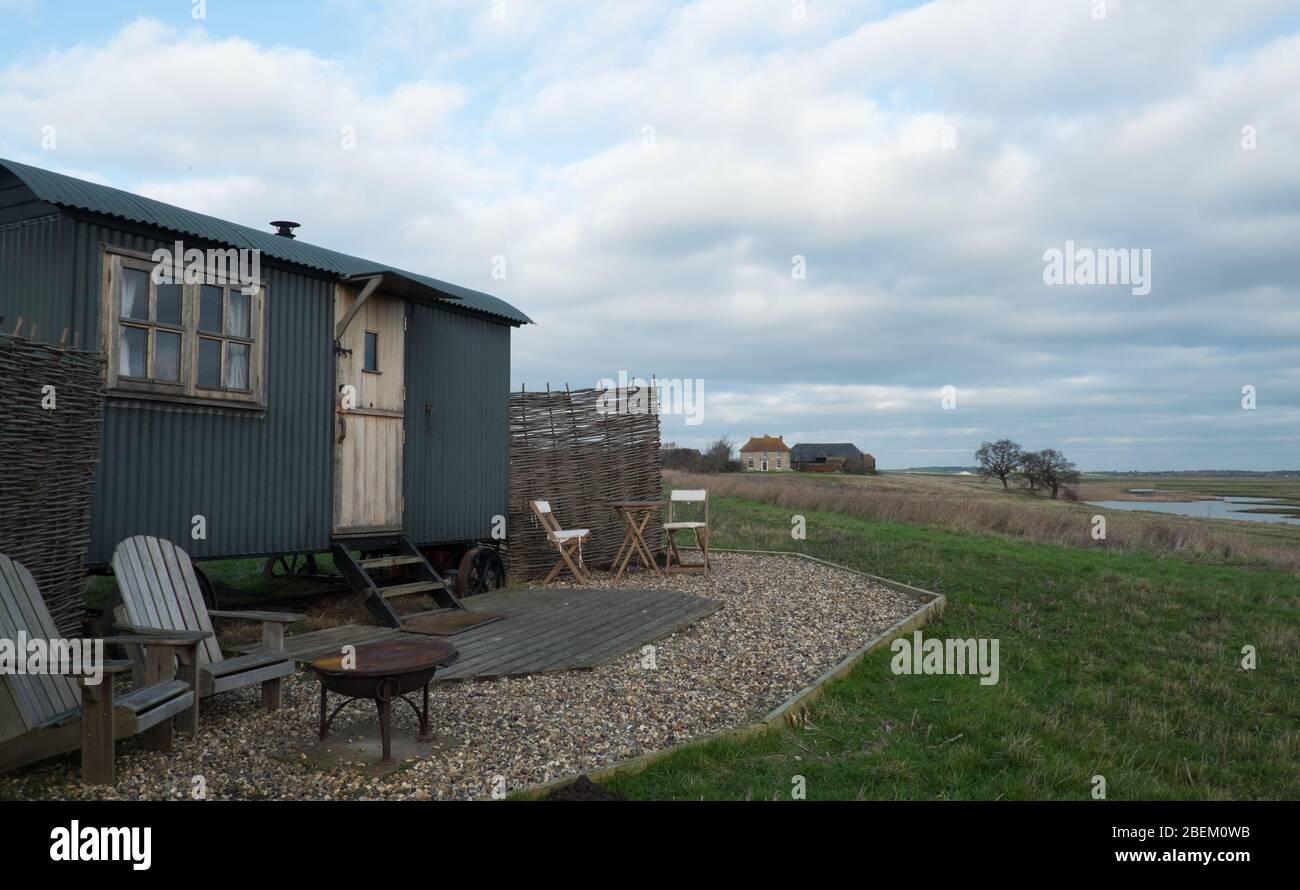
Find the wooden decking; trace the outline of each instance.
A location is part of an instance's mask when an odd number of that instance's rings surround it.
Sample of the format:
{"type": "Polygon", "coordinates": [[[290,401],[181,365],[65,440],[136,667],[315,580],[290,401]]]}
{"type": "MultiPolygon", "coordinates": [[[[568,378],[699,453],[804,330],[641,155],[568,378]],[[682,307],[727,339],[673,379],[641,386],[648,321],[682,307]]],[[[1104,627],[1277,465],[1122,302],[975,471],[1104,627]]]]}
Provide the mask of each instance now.
{"type": "MultiPolygon", "coordinates": [[[[595,667],[684,628],[719,609],[721,602],[672,590],[582,589],[527,589],[486,594],[466,600],[471,609],[503,614],[507,618],[445,637],[461,651],[460,661],[436,676],[439,680],[483,679],[595,667]]],[[[355,645],[396,636],[430,638],[389,628],[353,624],[286,637],[285,648],[296,661],[305,662],[349,644],[355,645]]],[[[242,652],[257,652],[261,645],[241,648],[242,652]]]]}

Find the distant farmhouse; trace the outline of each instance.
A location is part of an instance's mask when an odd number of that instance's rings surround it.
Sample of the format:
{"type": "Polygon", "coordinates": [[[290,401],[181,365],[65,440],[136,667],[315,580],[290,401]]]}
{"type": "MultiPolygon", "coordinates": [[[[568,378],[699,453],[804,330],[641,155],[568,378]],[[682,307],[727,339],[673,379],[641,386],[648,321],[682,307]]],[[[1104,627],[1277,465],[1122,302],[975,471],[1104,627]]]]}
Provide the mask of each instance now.
{"type": "Polygon", "coordinates": [[[746,472],[785,472],[791,469],[791,450],[783,441],[783,437],[765,435],[752,437],[740,450],[742,464],[746,472]]]}
{"type": "Polygon", "coordinates": [[[861,451],[852,443],[800,443],[791,450],[790,458],[794,469],[805,472],[822,472],[853,471],[874,473],[876,468],[874,457],[861,451]]]}

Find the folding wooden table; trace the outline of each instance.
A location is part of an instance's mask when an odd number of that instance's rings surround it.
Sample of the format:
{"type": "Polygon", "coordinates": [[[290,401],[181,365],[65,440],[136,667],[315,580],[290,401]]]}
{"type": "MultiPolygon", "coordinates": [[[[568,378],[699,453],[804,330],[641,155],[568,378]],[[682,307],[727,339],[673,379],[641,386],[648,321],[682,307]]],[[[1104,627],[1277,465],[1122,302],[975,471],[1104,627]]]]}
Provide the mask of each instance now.
{"type": "Polygon", "coordinates": [[[660,515],[663,500],[633,501],[611,501],[612,506],[625,528],[625,536],[612,564],[616,580],[620,579],[627,568],[634,554],[640,558],[641,563],[662,578],[664,574],[653,558],[652,552],[644,538],[644,531],[651,520],[660,515]]]}

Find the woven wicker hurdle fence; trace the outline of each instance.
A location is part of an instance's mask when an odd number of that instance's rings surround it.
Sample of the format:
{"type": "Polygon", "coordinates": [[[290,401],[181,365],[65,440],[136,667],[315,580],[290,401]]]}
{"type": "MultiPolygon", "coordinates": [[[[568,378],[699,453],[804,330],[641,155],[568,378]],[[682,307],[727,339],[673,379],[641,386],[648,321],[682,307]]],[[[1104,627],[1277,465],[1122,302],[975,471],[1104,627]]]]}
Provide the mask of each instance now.
{"type": "Polygon", "coordinates": [[[32,571],[61,635],[78,635],[84,608],[84,558],[87,551],[95,470],[100,454],[104,395],[100,354],[42,344],[0,333],[0,551],[32,571]]]}
{"type": "MultiPolygon", "coordinates": [[[[562,528],[589,528],[593,534],[582,550],[584,564],[603,568],[611,564],[623,539],[624,529],[609,503],[621,500],[656,500],[661,498],[660,429],[656,388],[652,386],[609,391],[594,389],[512,393],[510,403],[510,508],[506,554],[509,575],[514,581],[544,577],[560,558],[528,506],[531,499],[548,500],[562,528]]],[[[661,522],[653,519],[646,529],[646,540],[656,554],[663,548],[661,522]]]]}

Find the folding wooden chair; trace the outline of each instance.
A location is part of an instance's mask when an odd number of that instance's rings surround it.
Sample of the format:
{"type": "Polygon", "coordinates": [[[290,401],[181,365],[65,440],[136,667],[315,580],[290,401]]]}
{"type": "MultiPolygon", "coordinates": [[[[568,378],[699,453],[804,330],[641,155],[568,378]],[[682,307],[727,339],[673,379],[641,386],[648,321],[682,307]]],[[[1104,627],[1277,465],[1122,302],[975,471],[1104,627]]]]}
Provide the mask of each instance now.
{"type": "Polygon", "coordinates": [[[546,530],[548,539],[557,549],[561,559],[541,583],[546,585],[556,578],[566,566],[579,583],[585,583],[589,580],[583,568],[581,546],[590,537],[591,531],[585,528],[575,529],[561,529],[547,500],[534,500],[529,503],[533,512],[546,530]],[[576,555],[578,562],[573,561],[576,555]]]}
{"type": "MultiPolygon", "coordinates": [[[[665,560],[665,570],[671,572],[694,572],[707,574],[709,570],[708,549],[708,519],[709,515],[707,494],[706,490],[674,490],[670,493],[668,521],[662,526],[668,538],[669,550],[665,560]],[[676,532],[691,530],[695,538],[695,545],[703,554],[703,564],[683,564],[675,538],[676,532]],[[676,514],[677,504],[695,503],[702,504],[702,518],[679,520],[676,514]],[[677,561],[677,567],[672,566],[673,556],[677,561]]],[[[697,510],[693,513],[698,517],[701,511],[697,510]]]]}

